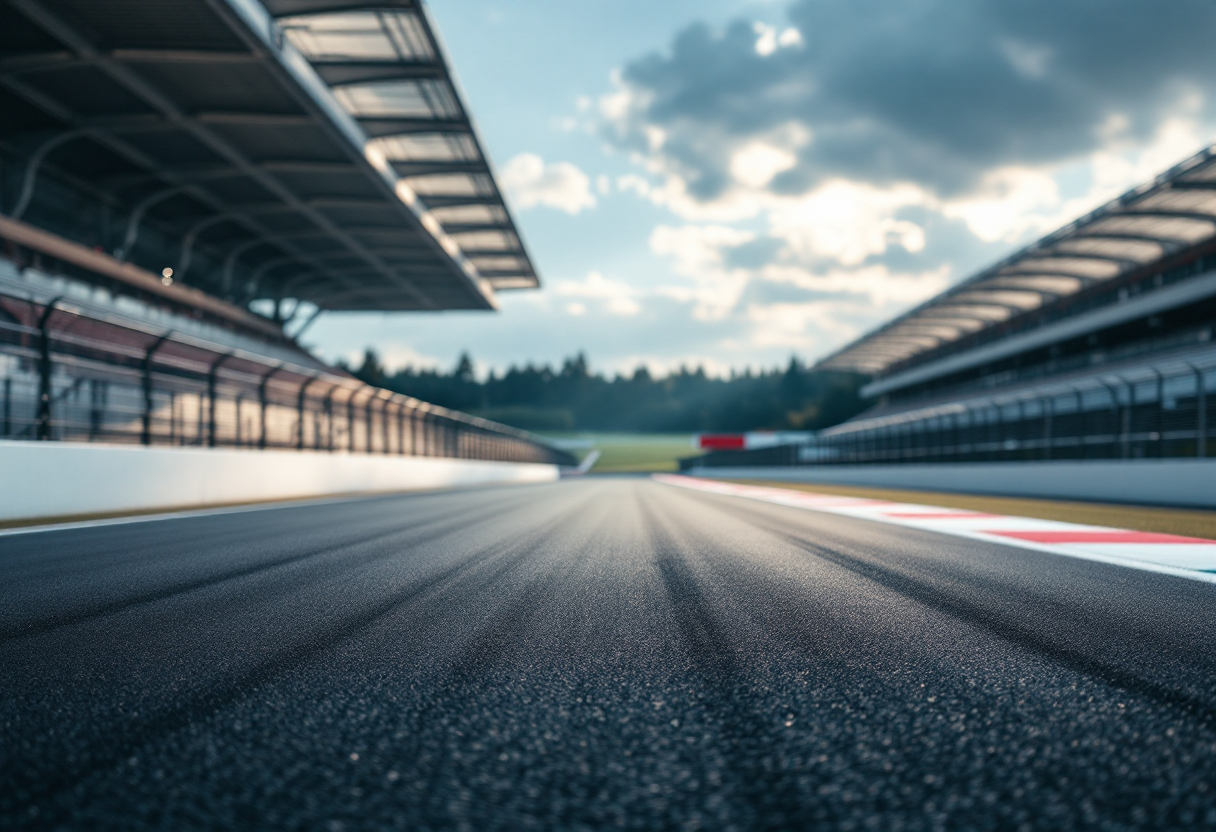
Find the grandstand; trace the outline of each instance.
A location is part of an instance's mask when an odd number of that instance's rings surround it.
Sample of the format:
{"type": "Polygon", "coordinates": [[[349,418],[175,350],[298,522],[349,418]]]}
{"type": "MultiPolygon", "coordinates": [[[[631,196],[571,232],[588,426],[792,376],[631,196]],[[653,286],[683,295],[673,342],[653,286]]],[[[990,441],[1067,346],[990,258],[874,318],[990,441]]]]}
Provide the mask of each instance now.
{"type": "Polygon", "coordinates": [[[817,368],[863,372],[872,378],[861,392],[875,403],[869,410],[802,443],[754,451],[720,452],[684,461],[685,469],[763,465],[854,465],[1018,461],[1210,458],[1214,449],[1211,415],[1216,407],[1216,344],[1211,343],[1216,316],[1216,148],[1210,148],[950,289],[821,360],[817,368]]]}
{"type": "Polygon", "coordinates": [[[493,310],[500,290],[537,288],[539,284],[426,8],[414,0],[0,0],[0,438],[77,440],[181,445],[342,450],[519,461],[573,462],[523,432],[372,388],[311,356],[298,342],[305,329],[324,311],[493,310]]]}

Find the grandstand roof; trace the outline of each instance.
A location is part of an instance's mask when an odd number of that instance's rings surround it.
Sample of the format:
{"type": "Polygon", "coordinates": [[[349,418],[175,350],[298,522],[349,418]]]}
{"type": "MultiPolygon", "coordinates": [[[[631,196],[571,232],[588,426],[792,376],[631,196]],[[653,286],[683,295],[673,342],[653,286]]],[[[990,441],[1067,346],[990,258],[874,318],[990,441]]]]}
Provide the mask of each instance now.
{"type": "Polygon", "coordinates": [[[1046,305],[1151,266],[1162,259],[1216,237],[1216,145],[1184,161],[1164,173],[964,281],[818,362],[818,368],[847,369],[879,375],[914,364],[920,357],[974,333],[997,326],[1046,305]]]}
{"type": "MultiPolygon", "coordinates": [[[[534,288],[539,282],[498,186],[432,23],[422,3],[409,0],[0,0],[0,141],[28,160],[20,195],[2,208],[17,218],[39,199],[39,173],[52,169],[117,209],[118,221],[135,226],[126,238],[129,249],[143,218],[170,226],[183,242],[176,277],[206,290],[237,297],[230,284],[244,274],[256,297],[294,297],[330,310],[493,309],[495,289],[534,288]],[[203,275],[191,250],[217,251],[225,268],[203,275]]],[[[113,253],[138,259],[138,249],[113,253]]]]}

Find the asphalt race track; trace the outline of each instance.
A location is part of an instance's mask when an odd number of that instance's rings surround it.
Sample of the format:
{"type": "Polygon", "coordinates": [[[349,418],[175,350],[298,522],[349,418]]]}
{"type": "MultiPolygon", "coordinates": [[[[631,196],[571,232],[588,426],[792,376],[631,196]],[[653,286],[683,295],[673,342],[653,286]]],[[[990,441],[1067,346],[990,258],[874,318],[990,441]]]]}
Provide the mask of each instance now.
{"type": "Polygon", "coordinates": [[[1184,579],[683,489],[625,477],[360,500],[0,537],[0,829],[670,829],[1191,828],[1216,825],[1216,587],[1184,579]]]}

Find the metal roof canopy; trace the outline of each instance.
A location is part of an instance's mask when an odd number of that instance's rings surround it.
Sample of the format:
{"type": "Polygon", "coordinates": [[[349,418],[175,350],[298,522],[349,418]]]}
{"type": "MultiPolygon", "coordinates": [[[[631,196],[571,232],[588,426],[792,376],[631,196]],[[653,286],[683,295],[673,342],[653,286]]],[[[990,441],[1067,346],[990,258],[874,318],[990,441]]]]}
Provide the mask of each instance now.
{"type": "Polygon", "coordinates": [[[427,12],[416,0],[173,0],[0,0],[0,141],[28,159],[21,195],[7,209],[18,219],[37,197],[39,175],[51,167],[126,209],[126,253],[132,254],[140,223],[153,218],[182,239],[175,277],[218,294],[231,294],[232,279],[245,276],[251,298],[296,298],[329,310],[493,309],[495,289],[534,288],[539,282],[500,192],[427,12]],[[219,274],[201,274],[193,250],[204,249],[225,263],[219,274]]]}
{"type": "Polygon", "coordinates": [[[959,339],[1062,300],[1081,291],[1152,265],[1156,261],[1216,237],[1216,145],[1186,160],[1171,169],[957,285],[819,361],[817,368],[848,369],[879,375],[959,339]]]}

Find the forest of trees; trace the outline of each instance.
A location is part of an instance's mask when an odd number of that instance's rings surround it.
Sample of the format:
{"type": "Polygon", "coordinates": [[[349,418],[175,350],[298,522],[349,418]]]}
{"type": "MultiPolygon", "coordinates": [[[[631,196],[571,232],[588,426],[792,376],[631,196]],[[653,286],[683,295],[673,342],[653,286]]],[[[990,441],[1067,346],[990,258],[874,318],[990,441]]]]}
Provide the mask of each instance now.
{"type": "Polygon", "coordinates": [[[361,367],[351,371],[366,382],[426,401],[529,430],[573,430],[667,432],[770,430],[812,430],[830,426],[853,416],[863,408],[857,392],[864,379],[856,374],[811,370],[794,358],[786,368],[753,373],[749,370],[726,378],[708,377],[702,369],[681,369],[663,377],[654,377],[642,366],[630,376],[609,377],[591,371],[583,353],[565,360],[560,368],[526,365],[478,381],[471,358],[465,353],[450,372],[409,367],[393,373],[386,372],[374,350],[367,350],[361,367]]]}

